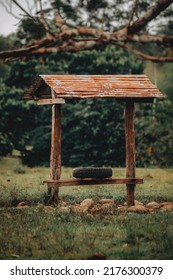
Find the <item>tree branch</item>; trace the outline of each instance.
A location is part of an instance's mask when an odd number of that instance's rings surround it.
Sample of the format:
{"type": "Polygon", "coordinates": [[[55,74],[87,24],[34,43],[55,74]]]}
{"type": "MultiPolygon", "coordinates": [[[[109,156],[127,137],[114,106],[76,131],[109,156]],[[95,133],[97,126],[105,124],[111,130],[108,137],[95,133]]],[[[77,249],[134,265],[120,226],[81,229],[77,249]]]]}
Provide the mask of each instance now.
{"type": "Polygon", "coordinates": [[[44,28],[47,33],[48,34],[54,37],[54,33],[52,33],[49,26],[44,14],[42,3],[42,0],[39,0],[40,10],[40,19],[39,20],[42,24],[44,28]]]}
{"type": "MultiPolygon", "coordinates": [[[[19,57],[37,54],[43,54],[43,48],[46,50],[49,48],[53,47],[54,51],[59,52],[64,50],[64,52],[69,51],[76,51],[83,50],[85,46],[87,50],[89,46],[89,48],[96,46],[106,44],[116,44],[124,48],[127,47],[124,42],[131,41],[129,42],[152,43],[156,43],[165,46],[173,46],[173,36],[163,36],[141,35],[132,35],[122,36],[120,31],[112,33],[106,32],[101,31],[96,29],[82,27],[77,29],[69,29],[59,33],[55,34],[55,37],[50,36],[36,41],[32,44],[25,47],[14,50],[0,52],[0,58],[5,59],[9,58],[10,60],[14,58],[19,58],[19,57]],[[40,52],[39,49],[42,49],[40,52]]],[[[173,61],[169,57],[168,61],[173,61]]],[[[129,52],[130,50],[129,46],[128,48],[129,52]]],[[[147,59],[150,59],[149,55],[147,59]]],[[[133,49],[131,47],[131,52],[133,49]]]]}
{"type": "Polygon", "coordinates": [[[59,29],[59,30],[63,32],[63,31],[68,29],[68,26],[65,21],[62,17],[60,13],[56,13],[55,16],[54,20],[56,25],[59,29]]]}
{"type": "Polygon", "coordinates": [[[127,41],[133,42],[137,42],[145,44],[150,43],[155,43],[159,45],[162,45],[166,47],[173,46],[173,36],[161,36],[160,34],[160,36],[145,34],[147,35],[127,35],[127,41]]]}
{"type": "Polygon", "coordinates": [[[35,18],[24,9],[16,0],[10,0],[19,8],[29,17],[35,21],[35,18]]]}
{"type": "MultiPolygon", "coordinates": [[[[34,50],[34,49],[30,52],[26,52],[24,53],[26,54],[21,57],[26,58],[32,55],[33,56],[41,56],[47,54],[55,53],[68,52],[78,52],[84,50],[90,50],[94,49],[98,46],[102,45],[104,44],[100,42],[95,40],[92,40],[88,41],[83,41],[77,42],[69,41],[68,43],[66,42],[63,44],[59,46],[54,47],[48,46],[50,47],[44,47],[37,49],[34,50]]],[[[13,57],[8,57],[3,61],[6,63],[16,60],[17,56],[16,55],[16,59],[13,55],[13,57]]]]}
{"type": "Polygon", "coordinates": [[[127,27],[127,31],[128,30],[130,26],[134,16],[135,12],[137,9],[138,4],[138,0],[135,0],[131,11],[128,23],[127,27]]]}
{"type": "Polygon", "coordinates": [[[2,1],[0,0],[0,4],[5,8],[6,12],[10,14],[15,18],[19,20],[22,18],[16,16],[12,11],[10,6],[9,3],[6,3],[5,5],[4,1],[2,1]]]}
{"type": "Polygon", "coordinates": [[[148,23],[149,22],[155,18],[163,11],[173,3],[173,0],[158,0],[155,5],[150,8],[146,13],[137,20],[130,25],[128,30],[129,34],[132,34],[137,33],[143,29],[148,23]]]}
{"type": "Polygon", "coordinates": [[[168,62],[173,62],[173,56],[169,57],[157,56],[153,56],[146,54],[127,45],[125,44],[117,43],[114,45],[116,45],[124,49],[125,49],[134,54],[141,57],[142,58],[146,60],[149,60],[153,62],[163,62],[161,63],[168,62]]]}
{"type": "Polygon", "coordinates": [[[14,50],[10,50],[2,52],[0,52],[0,58],[4,59],[9,58],[15,58],[24,57],[29,54],[33,55],[32,54],[34,50],[35,51],[45,46],[48,47],[48,46],[52,46],[55,42],[53,38],[47,37],[34,44],[21,48],[14,50]]]}
{"type": "MultiPolygon", "coordinates": [[[[128,27],[123,28],[115,32],[106,32],[102,30],[92,28],[82,27],[74,28],[70,28],[60,14],[56,14],[55,20],[57,25],[59,29],[59,32],[52,34],[49,29],[44,13],[41,0],[39,0],[40,6],[40,19],[49,35],[40,40],[36,40],[31,44],[21,48],[14,50],[4,51],[0,52],[0,59],[5,59],[6,61],[10,61],[14,59],[19,58],[25,57],[31,55],[43,55],[44,53],[55,52],[63,52],[71,51],[75,52],[86,49],[92,49],[92,48],[106,44],[114,44],[118,46],[128,50],[137,55],[149,60],[163,62],[172,62],[173,58],[169,56],[170,57],[158,57],[149,55],[135,49],[126,44],[129,42],[134,43],[141,43],[145,44],[150,43],[158,44],[164,47],[173,47],[173,36],[156,36],[145,34],[140,35],[139,32],[146,24],[158,15],[172,3],[173,1],[167,0],[158,0],[155,5],[150,8],[147,12],[136,21],[132,22],[137,5],[137,0],[135,0],[130,16],[128,23],[128,27]]],[[[19,6],[20,6],[16,0],[12,1],[19,6]]]]}

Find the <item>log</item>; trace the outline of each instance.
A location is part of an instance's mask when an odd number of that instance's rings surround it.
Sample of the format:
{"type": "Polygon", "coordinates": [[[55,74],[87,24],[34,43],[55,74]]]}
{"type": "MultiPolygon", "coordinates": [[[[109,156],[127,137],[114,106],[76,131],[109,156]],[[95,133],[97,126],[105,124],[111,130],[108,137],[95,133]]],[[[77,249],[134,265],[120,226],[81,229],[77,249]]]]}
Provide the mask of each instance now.
{"type": "MultiPolygon", "coordinates": [[[[50,178],[53,180],[59,180],[61,175],[61,108],[60,106],[62,105],[57,105],[57,104],[52,106],[52,128],[51,143],[51,147],[50,166],[50,173],[51,171],[50,178]]],[[[58,202],[58,185],[55,184],[54,187],[54,191],[52,200],[56,205],[58,202]]]]}
{"type": "MultiPolygon", "coordinates": [[[[134,101],[130,100],[129,99],[126,103],[125,114],[125,126],[126,146],[126,178],[135,178],[135,160],[136,162],[135,155],[135,139],[134,120],[134,101]]],[[[128,184],[128,182],[126,186],[127,190],[127,205],[130,206],[134,205],[135,195],[135,184],[128,184]]]]}

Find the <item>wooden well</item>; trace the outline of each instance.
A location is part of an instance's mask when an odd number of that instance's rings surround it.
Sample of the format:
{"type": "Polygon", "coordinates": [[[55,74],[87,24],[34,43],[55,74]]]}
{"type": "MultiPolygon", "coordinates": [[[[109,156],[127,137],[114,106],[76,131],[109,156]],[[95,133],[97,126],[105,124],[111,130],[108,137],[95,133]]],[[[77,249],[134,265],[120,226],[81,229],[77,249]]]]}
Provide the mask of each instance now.
{"type": "Polygon", "coordinates": [[[58,193],[59,187],[66,186],[83,185],[116,184],[125,184],[127,189],[127,206],[134,205],[135,195],[135,188],[136,184],[142,184],[144,179],[135,178],[135,139],[134,118],[135,102],[152,103],[155,98],[162,98],[164,97],[154,84],[152,84],[146,75],[38,75],[34,80],[32,84],[24,94],[23,99],[28,100],[34,99],[38,105],[52,105],[52,126],[50,166],[50,179],[43,182],[47,183],[49,194],[53,188],[53,195],[50,202],[58,203],[58,193]],[[85,99],[87,98],[113,98],[121,102],[125,102],[125,128],[126,150],[126,178],[118,179],[119,178],[103,179],[77,179],[62,181],[61,176],[61,107],[65,102],[66,100],[77,99],[85,99]]]}

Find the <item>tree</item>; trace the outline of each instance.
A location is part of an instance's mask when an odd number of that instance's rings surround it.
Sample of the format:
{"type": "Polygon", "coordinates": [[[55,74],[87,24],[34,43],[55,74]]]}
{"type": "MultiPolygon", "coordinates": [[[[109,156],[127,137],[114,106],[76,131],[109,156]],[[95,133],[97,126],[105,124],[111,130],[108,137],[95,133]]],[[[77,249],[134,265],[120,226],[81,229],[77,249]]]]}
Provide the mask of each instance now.
{"type": "Polygon", "coordinates": [[[168,98],[173,102],[173,83],[172,78],[173,68],[173,64],[159,64],[158,67],[158,76],[160,73],[158,84],[160,90],[165,93],[168,98]],[[166,76],[165,74],[166,72],[166,76]]]}
{"type": "Polygon", "coordinates": [[[10,88],[5,85],[0,78],[0,89],[1,87],[0,96],[0,120],[1,118],[0,127],[0,156],[5,156],[12,153],[12,150],[15,149],[19,150],[22,154],[25,151],[28,140],[28,133],[33,129],[35,121],[32,116],[36,117],[37,112],[39,114],[38,108],[31,102],[24,103],[21,99],[22,94],[22,90],[18,88],[12,87],[10,88]]]}
{"type": "MultiPolygon", "coordinates": [[[[5,36],[0,36],[0,51],[8,50],[12,48],[13,48],[14,41],[15,39],[13,35],[9,35],[11,36],[3,37],[5,36]]],[[[0,61],[0,75],[1,77],[6,78],[8,75],[9,71],[9,67],[8,65],[3,63],[3,61],[0,61]]]]}
{"type": "MultiPolygon", "coordinates": [[[[172,51],[173,43],[173,38],[171,30],[172,22],[172,0],[160,0],[156,1],[150,0],[140,0],[120,1],[116,1],[100,0],[102,1],[88,0],[77,1],[69,0],[55,0],[51,2],[52,6],[48,8],[44,8],[42,0],[36,0],[36,14],[32,16],[31,11],[27,11],[17,0],[11,0],[10,3],[18,6],[24,14],[24,17],[21,24],[23,31],[18,35],[23,37],[24,43],[12,50],[0,52],[0,58],[6,61],[10,61],[17,58],[22,58],[34,56],[41,56],[45,54],[64,52],[77,52],[83,50],[88,50],[111,44],[127,50],[145,59],[157,62],[173,62],[173,57],[172,51]],[[169,31],[166,35],[160,33],[165,21],[169,31]],[[149,49],[157,44],[160,48],[154,48],[152,53],[148,52],[144,46],[149,45],[149,49]],[[48,16],[53,13],[53,18],[48,16]],[[154,21],[154,26],[151,25],[154,21]]],[[[4,5],[4,1],[0,1],[4,5]]],[[[5,7],[11,11],[9,7],[5,7]]]]}
{"type": "MultiPolygon", "coordinates": [[[[62,132],[62,160],[64,166],[95,165],[105,165],[122,166],[125,162],[125,155],[123,105],[115,101],[109,100],[90,100],[92,99],[75,102],[70,102],[62,106],[62,132]]],[[[130,72],[135,74],[143,71],[143,64],[141,60],[125,51],[114,46],[107,46],[98,50],[86,51],[73,54],[61,54],[48,56],[44,61],[44,66],[52,73],[59,71],[59,74],[91,74],[96,73],[100,74],[104,73],[108,74],[119,73],[126,74],[130,72]],[[54,64],[56,58],[58,62],[54,64]]],[[[41,112],[37,121],[37,126],[29,134],[30,141],[28,144],[33,147],[30,151],[26,151],[24,155],[23,162],[31,166],[43,164],[49,164],[50,152],[51,122],[50,106],[43,106],[45,112],[41,112]]],[[[20,68],[20,62],[15,62],[15,71],[12,71],[15,84],[18,84],[19,76],[14,76],[18,71],[16,65],[20,68]]],[[[24,74],[26,69],[31,70],[26,62],[22,70],[24,74]]],[[[36,72],[33,68],[32,72],[36,72]]]]}
{"type": "Polygon", "coordinates": [[[153,113],[153,108],[151,105],[139,106],[136,116],[136,127],[137,135],[136,133],[137,154],[136,159],[137,157],[137,165],[145,167],[152,166],[159,166],[164,167],[173,166],[173,115],[172,104],[170,100],[165,100],[157,103],[156,102],[154,116],[153,113]]]}
{"type": "MultiPolygon", "coordinates": [[[[51,108],[47,106],[36,107],[32,102],[26,103],[20,100],[21,93],[31,82],[32,77],[41,73],[54,74],[117,74],[140,73],[144,70],[142,61],[132,54],[135,48],[138,52],[149,55],[153,61],[158,61],[158,56],[160,52],[164,57],[171,57],[172,40],[170,27],[172,22],[167,19],[172,14],[167,1],[139,1],[128,1],[128,7],[124,6],[127,1],[93,1],[89,0],[81,1],[60,0],[52,1],[55,14],[53,18],[47,18],[52,9],[44,9],[41,5],[42,1],[34,0],[38,8],[34,16],[26,11],[14,40],[1,38],[1,54],[7,61],[16,60],[5,66],[1,64],[7,72],[3,77],[4,82],[1,86],[1,94],[0,105],[1,109],[0,138],[1,146],[0,155],[5,155],[11,152],[14,147],[21,151],[25,163],[32,165],[49,163],[51,123],[51,108]],[[157,17],[153,17],[154,9],[158,12],[158,3],[160,3],[159,12],[162,7],[167,27],[157,25],[157,33],[161,31],[167,35],[152,35],[150,21],[146,24],[145,20],[150,10],[150,15],[156,21],[157,17]],[[129,34],[130,28],[135,26],[141,23],[141,29],[129,34]],[[15,51],[5,51],[3,45],[7,48],[15,47],[15,51]],[[155,47],[152,43],[151,39],[162,44],[155,47]],[[163,9],[163,2],[168,4],[167,9],[163,9]],[[140,14],[144,15],[144,25],[142,28],[142,18],[140,14]],[[170,40],[162,42],[162,39],[168,36],[170,40]],[[131,6],[131,16],[129,17],[129,10],[131,6]],[[128,29],[128,34],[125,35],[125,29],[128,29]],[[30,150],[26,149],[29,144],[30,150]],[[145,48],[149,44],[150,48],[145,48]],[[114,18],[118,19],[116,23],[114,18]]],[[[90,100],[77,103],[63,105],[63,164],[67,166],[86,165],[110,165],[115,166],[124,165],[125,153],[123,120],[123,110],[121,105],[105,100],[90,100]]],[[[155,119],[152,114],[152,108],[139,106],[136,122],[137,130],[137,165],[164,164],[171,164],[171,157],[166,152],[167,142],[172,150],[172,129],[170,125],[172,119],[171,106],[169,101],[157,104],[155,119]],[[160,146],[158,139],[162,141],[160,146]]],[[[158,23],[162,23],[162,18],[160,13],[158,23]]],[[[159,57],[160,62],[166,59],[159,57]]]]}

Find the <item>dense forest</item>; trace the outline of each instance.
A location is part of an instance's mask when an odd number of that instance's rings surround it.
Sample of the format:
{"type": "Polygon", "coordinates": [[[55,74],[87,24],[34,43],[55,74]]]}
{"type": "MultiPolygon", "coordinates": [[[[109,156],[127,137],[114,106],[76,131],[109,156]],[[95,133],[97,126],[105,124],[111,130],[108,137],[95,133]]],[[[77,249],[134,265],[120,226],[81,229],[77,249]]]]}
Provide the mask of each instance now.
{"type": "MultiPolygon", "coordinates": [[[[71,52],[67,49],[61,52],[56,51],[39,53],[31,53],[23,55],[17,59],[9,55],[8,63],[1,62],[0,67],[1,76],[0,81],[0,158],[12,154],[14,150],[20,151],[22,162],[30,166],[49,165],[51,128],[51,106],[38,106],[32,101],[25,101],[21,99],[24,91],[31,83],[35,75],[43,74],[141,74],[145,72],[164,94],[166,98],[151,104],[136,104],[135,119],[137,156],[136,156],[137,166],[173,166],[173,87],[172,73],[173,69],[173,63],[153,62],[148,62],[129,49],[117,44],[97,44],[91,49],[85,49],[71,52]]],[[[71,101],[62,106],[62,127],[63,131],[62,138],[62,160],[64,166],[125,166],[125,142],[124,119],[124,105],[113,100],[88,99],[77,102],[71,101]]],[[[64,1],[57,0],[52,2],[52,6],[46,9],[38,9],[36,14],[38,19],[34,20],[27,15],[22,18],[15,34],[11,34],[6,37],[0,35],[0,49],[1,53],[14,49],[24,49],[24,44],[41,40],[45,35],[45,24],[43,13],[58,12],[65,18],[69,19],[71,26],[84,24],[84,18],[90,18],[90,27],[98,28],[102,27],[105,30],[110,30],[114,24],[112,10],[116,6],[110,1],[80,1],[80,5],[74,6],[75,1],[64,1]],[[81,15],[81,11],[85,11],[85,17],[81,15]],[[39,20],[39,15],[42,21],[39,20]]],[[[159,56],[171,51],[170,45],[165,46],[140,44],[135,42],[137,50],[152,56],[152,52],[159,56]]],[[[173,22],[171,20],[172,8],[166,10],[165,14],[166,26],[162,21],[162,17],[155,31],[156,35],[160,32],[171,35],[173,22]]],[[[117,1],[117,7],[118,29],[128,17],[128,10],[124,9],[124,1],[117,1]]],[[[129,1],[134,4],[138,3],[138,14],[135,5],[131,6],[136,19],[140,10],[147,11],[151,1],[129,1]]],[[[50,20],[51,32],[55,29],[50,20]]]]}

